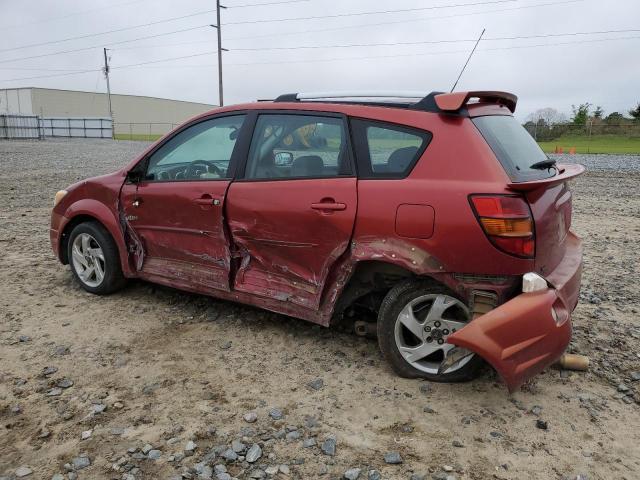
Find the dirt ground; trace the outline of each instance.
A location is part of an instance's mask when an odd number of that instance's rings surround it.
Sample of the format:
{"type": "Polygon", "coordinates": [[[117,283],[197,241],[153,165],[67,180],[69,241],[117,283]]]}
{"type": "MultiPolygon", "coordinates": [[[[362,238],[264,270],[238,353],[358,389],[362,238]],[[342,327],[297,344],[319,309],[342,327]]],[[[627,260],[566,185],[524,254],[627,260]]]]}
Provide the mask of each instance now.
{"type": "Polygon", "coordinates": [[[0,141],[0,477],[108,479],[231,478],[341,478],[350,468],[347,478],[448,479],[636,479],[640,478],[640,310],[638,243],[640,232],[640,172],[621,167],[639,158],[607,159],[615,167],[599,169],[597,156],[587,160],[597,166],[574,183],[574,230],[584,238],[585,256],[582,297],[574,316],[574,337],[569,350],[589,355],[593,365],[587,373],[549,369],[512,396],[491,371],[466,384],[435,384],[396,377],[382,359],[374,340],[227,302],[136,282],[113,296],[99,297],[83,292],[52,255],[48,237],[49,215],[54,193],[78,179],[111,171],[146,146],[135,142],[49,140],[40,142],[0,141]],[[397,451],[403,463],[387,464],[384,455],[397,451]]]}

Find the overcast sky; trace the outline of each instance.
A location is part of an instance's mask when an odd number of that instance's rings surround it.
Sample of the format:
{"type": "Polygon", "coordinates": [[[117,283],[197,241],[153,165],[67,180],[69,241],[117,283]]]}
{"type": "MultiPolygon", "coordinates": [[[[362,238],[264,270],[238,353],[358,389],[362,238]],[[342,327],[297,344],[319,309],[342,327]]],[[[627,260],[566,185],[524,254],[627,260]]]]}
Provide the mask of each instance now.
{"type": "MultiPolygon", "coordinates": [[[[286,92],[329,90],[449,90],[481,30],[486,27],[484,37],[457,88],[461,90],[479,89],[506,90],[519,95],[518,116],[522,119],[538,108],[553,107],[569,115],[572,105],[588,101],[605,109],[605,115],[614,111],[626,112],[640,100],[640,0],[401,0],[387,1],[343,0],[228,0],[222,14],[224,58],[225,104],[275,97],[286,92]],[[511,39],[504,38],[614,30],[619,32],[582,35],[511,39]],[[278,3],[256,7],[247,4],[278,3]]],[[[154,96],[217,104],[216,30],[206,25],[215,22],[215,0],[94,0],[90,2],[79,0],[0,0],[0,88],[33,86],[103,92],[107,87],[100,69],[103,62],[102,46],[110,48],[112,93],[154,96]],[[127,68],[118,67],[191,55],[191,57],[127,68]],[[134,42],[116,43],[154,35],[162,35],[134,42]],[[61,54],[54,53],[82,48],[86,50],[61,54]],[[97,36],[93,34],[117,30],[121,31],[97,36]],[[49,78],[24,78],[57,75],[49,78]]]]}

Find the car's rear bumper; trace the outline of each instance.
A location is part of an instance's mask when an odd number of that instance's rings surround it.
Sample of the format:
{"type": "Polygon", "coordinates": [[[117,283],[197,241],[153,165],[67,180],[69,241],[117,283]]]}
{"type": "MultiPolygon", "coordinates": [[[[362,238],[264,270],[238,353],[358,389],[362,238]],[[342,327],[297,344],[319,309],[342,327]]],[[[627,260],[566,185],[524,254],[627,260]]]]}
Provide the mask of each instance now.
{"type": "Polygon", "coordinates": [[[545,289],[528,293],[523,293],[476,319],[460,330],[448,337],[448,342],[475,352],[492,365],[504,380],[511,392],[527,380],[557,360],[565,350],[571,338],[571,325],[570,316],[578,301],[582,267],[582,251],[581,240],[570,231],[566,240],[566,252],[562,261],[555,270],[545,277],[549,286],[545,289]]]}

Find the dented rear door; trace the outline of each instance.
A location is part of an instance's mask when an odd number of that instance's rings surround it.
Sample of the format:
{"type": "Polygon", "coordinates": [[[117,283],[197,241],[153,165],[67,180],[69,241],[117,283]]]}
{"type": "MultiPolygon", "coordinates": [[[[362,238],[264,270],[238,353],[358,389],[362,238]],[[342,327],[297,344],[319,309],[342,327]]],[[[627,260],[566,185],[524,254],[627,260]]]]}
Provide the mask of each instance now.
{"type": "Polygon", "coordinates": [[[335,262],[349,247],[357,209],[357,180],[353,172],[349,143],[343,117],[334,115],[320,114],[274,114],[259,114],[244,171],[244,178],[233,182],[229,188],[226,201],[226,211],[237,267],[232,287],[236,290],[295,304],[317,310],[328,274],[335,262]]]}

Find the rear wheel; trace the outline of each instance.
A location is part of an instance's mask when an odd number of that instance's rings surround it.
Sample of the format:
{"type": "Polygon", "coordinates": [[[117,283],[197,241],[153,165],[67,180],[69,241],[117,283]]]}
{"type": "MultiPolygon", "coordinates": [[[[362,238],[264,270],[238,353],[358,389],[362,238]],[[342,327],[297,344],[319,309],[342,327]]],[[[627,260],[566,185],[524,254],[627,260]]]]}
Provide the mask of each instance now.
{"type": "Polygon", "coordinates": [[[446,342],[448,336],[466,325],[470,320],[470,314],[466,305],[447,288],[433,282],[412,280],[400,284],[390,290],[380,308],[378,318],[378,339],[381,351],[396,373],[403,377],[414,378],[425,378],[433,381],[446,382],[463,381],[474,378],[483,361],[478,357],[446,342]]]}
{"type": "Polygon", "coordinates": [[[68,255],[70,267],[74,276],[85,290],[97,294],[111,294],[125,285],[125,279],[122,273],[117,246],[110,235],[103,226],[94,221],[78,224],[71,232],[68,245],[68,255]]]}

